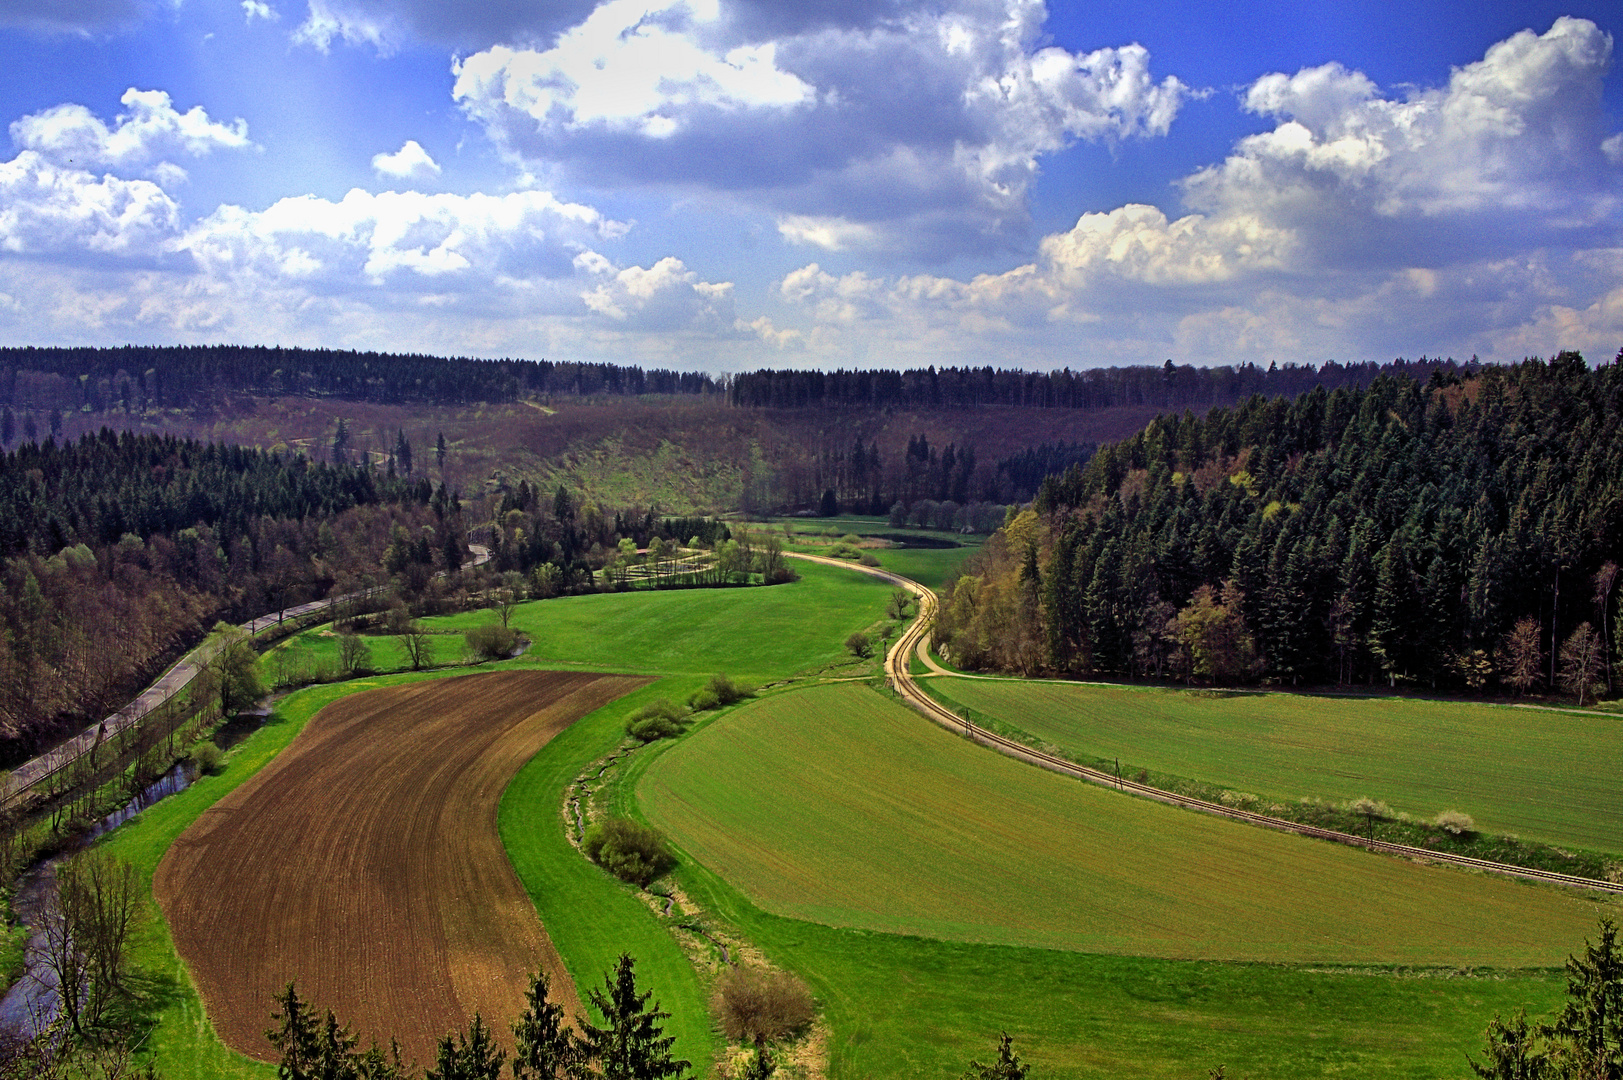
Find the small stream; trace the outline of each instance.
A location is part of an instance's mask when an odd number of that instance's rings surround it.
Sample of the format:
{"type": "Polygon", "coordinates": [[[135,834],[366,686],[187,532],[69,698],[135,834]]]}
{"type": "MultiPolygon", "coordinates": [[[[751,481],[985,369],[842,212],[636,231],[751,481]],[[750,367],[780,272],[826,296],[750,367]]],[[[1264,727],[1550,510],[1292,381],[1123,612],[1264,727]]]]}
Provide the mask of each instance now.
{"type": "Polygon", "coordinates": [[[20,924],[32,927],[26,950],[24,972],[0,1000],[0,1029],[32,1038],[53,1021],[59,1009],[58,981],[45,959],[45,934],[37,925],[45,903],[57,863],[92,843],[95,839],[124,824],[155,803],[187,788],[197,776],[190,763],[180,762],[125,805],[101,819],[66,851],[34,864],[20,875],[12,907],[20,924]]]}

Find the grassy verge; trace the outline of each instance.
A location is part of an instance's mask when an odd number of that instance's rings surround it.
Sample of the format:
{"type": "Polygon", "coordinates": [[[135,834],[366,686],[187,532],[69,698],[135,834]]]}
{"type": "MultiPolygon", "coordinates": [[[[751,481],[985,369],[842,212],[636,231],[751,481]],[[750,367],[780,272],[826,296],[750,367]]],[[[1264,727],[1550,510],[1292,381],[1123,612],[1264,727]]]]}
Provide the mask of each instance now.
{"type": "Polygon", "coordinates": [[[636,957],[639,988],[653,991],[662,1008],[674,1014],[665,1032],[678,1038],[673,1053],[694,1062],[701,1074],[708,1068],[718,1044],[708,1021],[707,990],[680,948],[630,886],[621,883],[585,859],[567,840],[561,816],[565,790],[581,771],[622,743],[624,717],[643,702],[662,697],[680,701],[703,681],[689,677],[662,680],[590,714],[550,741],[514,778],[503,797],[498,822],[503,843],[548,932],[584,998],[586,989],[603,986],[603,977],[623,951],[636,957]]]}
{"type": "Polygon", "coordinates": [[[1284,694],[1233,694],[1040,682],[934,679],[927,686],[950,707],[967,706],[1082,759],[1115,759],[1166,777],[1184,777],[1244,792],[1268,793],[1281,803],[1308,797],[1340,802],[1367,796],[1423,819],[1449,808],[1469,813],[1484,832],[1519,835],[1548,844],[1615,851],[1623,831],[1623,729],[1615,718],[1457,702],[1284,694]]]}

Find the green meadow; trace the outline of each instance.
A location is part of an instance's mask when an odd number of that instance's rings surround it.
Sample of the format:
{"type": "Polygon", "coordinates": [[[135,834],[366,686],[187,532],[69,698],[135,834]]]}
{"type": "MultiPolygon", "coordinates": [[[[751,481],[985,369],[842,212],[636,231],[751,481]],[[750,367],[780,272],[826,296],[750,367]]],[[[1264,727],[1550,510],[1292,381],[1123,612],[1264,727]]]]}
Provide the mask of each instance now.
{"type": "Polygon", "coordinates": [[[928,689],[947,703],[968,706],[1087,760],[1120,758],[1124,768],[1145,768],[1278,798],[1316,797],[1340,802],[1365,796],[1387,802],[1395,810],[1427,818],[1446,808],[1467,812],[1483,830],[1614,853],[1623,851],[1623,718],[1460,702],[1287,694],[1232,694],[1058,683],[936,678],[927,680],[928,689]]]}
{"type": "Polygon", "coordinates": [[[1253,961],[1524,966],[1557,964],[1595,922],[1598,902],[1572,891],[1415,864],[1142,801],[1028,766],[960,739],[864,684],[814,687],[756,702],[688,736],[650,767],[638,791],[649,820],[668,831],[690,855],[772,913],[826,924],[955,940],[1127,955],[1253,961]]]}
{"type": "MultiPolygon", "coordinates": [[[[1068,781],[965,744],[863,684],[818,684],[815,678],[704,720],[685,738],[635,751],[609,795],[614,805],[669,828],[683,856],[675,881],[705,908],[704,920],[735,932],[811,984],[826,1017],[831,1077],[958,1077],[972,1056],[985,1061],[1006,1029],[1040,1078],[1203,1075],[1220,1063],[1235,1077],[1457,1076],[1493,1013],[1546,1012],[1560,996],[1559,962],[1594,932],[1597,903],[1543,887],[1427,868],[1202,818],[1068,781]]],[[[497,823],[515,869],[582,991],[596,985],[621,950],[637,956],[639,980],[671,1014],[678,1052],[705,1072],[721,1044],[708,1016],[708,982],[637,893],[586,862],[565,838],[561,808],[571,781],[622,743],[624,716],[646,698],[682,699],[717,670],[759,685],[848,670],[843,638],[877,620],[891,587],[844,569],[797,563],[802,581],[773,588],[620,593],[523,604],[513,620],[535,642],[525,657],[499,665],[650,673],[659,681],[586,717],[551,741],[509,784],[497,823]]],[[[283,699],[268,722],[228,755],[223,772],[152,808],[104,842],[137,865],[147,884],[164,850],[204,809],[272,759],[328,701],[376,685],[469,672],[459,666],[442,672],[376,677],[310,688],[283,699]]],[[[166,1078],[272,1077],[274,1069],[230,1053],[217,1040],[154,904],[138,955],[156,1025],[149,1045],[166,1078]]],[[[491,612],[428,620],[448,644],[491,612]]],[[[324,651],[334,644],[318,633],[298,636],[289,647],[324,651]]],[[[380,667],[393,642],[373,640],[380,667]]]]}

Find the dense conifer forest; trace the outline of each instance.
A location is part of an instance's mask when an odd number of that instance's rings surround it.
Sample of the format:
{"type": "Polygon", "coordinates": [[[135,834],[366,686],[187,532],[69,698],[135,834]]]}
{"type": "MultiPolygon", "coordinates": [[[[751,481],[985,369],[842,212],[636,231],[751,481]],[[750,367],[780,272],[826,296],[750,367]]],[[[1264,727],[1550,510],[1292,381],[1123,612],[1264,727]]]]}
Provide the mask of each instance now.
{"type": "Polygon", "coordinates": [[[520,360],[489,360],[317,349],[220,345],[95,348],[0,348],[0,405],[41,410],[104,410],[191,406],[217,393],[316,395],[385,403],[449,404],[510,401],[526,395],[590,395],[701,394],[716,391],[716,383],[707,375],[613,365],[520,360]]]}
{"type": "Polygon", "coordinates": [[[1426,380],[1435,370],[1454,375],[1473,372],[1479,365],[1423,357],[1413,363],[1400,358],[1389,364],[1327,362],[1322,367],[1272,364],[1265,370],[1251,363],[1235,366],[1154,365],[1032,372],[994,367],[856,371],[764,370],[732,376],[727,389],[731,403],[745,407],[800,409],[915,409],[1003,407],[1083,409],[1141,406],[1171,409],[1233,404],[1255,395],[1293,397],[1309,391],[1366,386],[1383,373],[1426,380]]]}
{"type": "Polygon", "coordinates": [[[1380,376],[1366,389],[1316,389],[1293,400],[1255,396],[1236,407],[1162,416],[1133,438],[1100,448],[1087,464],[1046,480],[1032,506],[1008,522],[950,589],[937,630],[953,657],[969,665],[1125,677],[1176,674],[1199,680],[1285,684],[1384,684],[1491,691],[1563,690],[1580,697],[1611,685],[1623,532],[1623,360],[1591,371],[1578,353],[1466,373],[1436,370],[1425,382],[1399,375],[1380,376]]]}

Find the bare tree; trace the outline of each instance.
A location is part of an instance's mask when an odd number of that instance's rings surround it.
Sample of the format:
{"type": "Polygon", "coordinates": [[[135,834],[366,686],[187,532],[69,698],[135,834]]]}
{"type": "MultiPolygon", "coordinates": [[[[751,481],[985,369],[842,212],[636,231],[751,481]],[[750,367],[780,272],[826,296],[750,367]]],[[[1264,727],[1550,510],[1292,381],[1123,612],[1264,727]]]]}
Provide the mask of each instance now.
{"type": "Polygon", "coordinates": [[[101,851],[88,851],[58,863],[41,921],[44,935],[46,967],[56,978],[63,1013],[78,1035],[100,1023],[113,999],[125,990],[130,940],[138,925],[141,910],[134,866],[101,851]]]}
{"type": "Polygon", "coordinates": [[[1599,636],[1587,621],[1577,627],[1560,648],[1560,682],[1563,688],[1576,695],[1580,706],[1584,705],[1586,694],[1599,689],[1601,669],[1604,663],[1604,646],[1599,636]]]}
{"type": "Polygon", "coordinates": [[[432,643],[429,631],[420,621],[409,620],[398,634],[400,645],[412,669],[418,670],[432,663],[431,652],[432,643]]]}
{"type": "Polygon", "coordinates": [[[502,627],[508,628],[514,611],[519,601],[514,589],[503,587],[495,591],[494,606],[502,627]]]}
{"type": "Polygon", "coordinates": [[[352,630],[339,631],[338,638],[339,661],[341,670],[346,676],[353,676],[358,672],[369,657],[369,651],[365,641],[352,630]]]}
{"type": "Polygon", "coordinates": [[[1537,680],[1542,666],[1542,652],[1540,644],[1540,629],[1536,620],[1531,617],[1522,617],[1502,640],[1496,657],[1502,680],[1517,689],[1519,694],[1525,694],[1537,680]]]}

